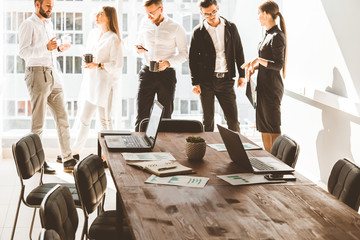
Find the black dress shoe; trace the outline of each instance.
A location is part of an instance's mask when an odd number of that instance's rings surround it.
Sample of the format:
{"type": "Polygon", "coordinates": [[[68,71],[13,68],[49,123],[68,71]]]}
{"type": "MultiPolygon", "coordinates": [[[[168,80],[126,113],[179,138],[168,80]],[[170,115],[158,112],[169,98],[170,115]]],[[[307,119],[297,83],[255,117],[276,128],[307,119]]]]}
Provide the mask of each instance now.
{"type": "Polygon", "coordinates": [[[47,174],[55,174],[56,172],[56,170],[52,168],[48,165],[46,161],[45,160],[43,167],[44,165],[44,173],[47,174]]]}
{"type": "Polygon", "coordinates": [[[75,159],[78,161],[80,160],[80,158],[79,154],[74,154],[73,157],[75,159]]]}
{"type": "Polygon", "coordinates": [[[108,165],[106,161],[103,161],[103,164],[104,168],[108,168],[108,165]]]}
{"type": "Polygon", "coordinates": [[[66,161],[63,162],[64,173],[65,172],[69,172],[69,173],[73,171],[75,164],[76,166],[77,160],[73,158],[71,159],[70,159],[66,161]]]}
{"type": "MultiPolygon", "coordinates": [[[[61,155],[57,155],[57,159],[56,162],[58,163],[62,163],[62,156],[61,155]]],[[[78,162],[80,158],[79,154],[75,154],[74,156],[73,154],[73,158],[77,160],[78,162]]]]}

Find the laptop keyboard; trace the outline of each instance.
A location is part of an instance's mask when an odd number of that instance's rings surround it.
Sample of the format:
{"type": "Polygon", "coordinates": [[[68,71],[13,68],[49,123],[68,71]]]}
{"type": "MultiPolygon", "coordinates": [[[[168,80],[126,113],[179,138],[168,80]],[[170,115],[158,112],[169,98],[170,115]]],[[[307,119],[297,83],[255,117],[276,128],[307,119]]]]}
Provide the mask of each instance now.
{"type": "Polygon", "coordinates": [[[144,138],[139,138],[139,136],[135,136],[129,135],[127,136],[122,136],[122,138],[126,146],[127,147],[132,148],[146,146],[150,146],[144,138]]]}
{"type": "Polygon", "coordinates": [[[248,159],[250,160],[252,166],[257,169],[260,170],[274,170],[276,169],[264,163],[256,158],[253,157],[248,159]]]}

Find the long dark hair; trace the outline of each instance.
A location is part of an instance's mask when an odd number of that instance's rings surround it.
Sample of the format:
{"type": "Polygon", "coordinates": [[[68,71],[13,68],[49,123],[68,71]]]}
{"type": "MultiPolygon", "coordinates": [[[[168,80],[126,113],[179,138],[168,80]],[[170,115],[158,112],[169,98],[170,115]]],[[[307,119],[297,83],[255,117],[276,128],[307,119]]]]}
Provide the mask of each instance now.
{"type": "Polygon", "coordinates": [[[121,40],[120,33],[118,25],[117,14],[116,9],[114,7],[108,6],[103,6],[102,8],[106,15],[109,21],[109,27],[110,31],[114,32],[118,37],[121,42],[121,40]]]}
{"type": "Polygon", "coordinates": [[[267,0],[259,6],[259,9],[263,12],[269,13],[272,17],[275,20],[279,15],[280,21],[280,27],[284,34],[285,38],[285,53],[283,69],[283,77],[285,78],[286,69],[287,53],[287,37],[286,30],[285,21],[282,15],[279,10],[278,4],[275,1],[271,0],[267,0]]]}

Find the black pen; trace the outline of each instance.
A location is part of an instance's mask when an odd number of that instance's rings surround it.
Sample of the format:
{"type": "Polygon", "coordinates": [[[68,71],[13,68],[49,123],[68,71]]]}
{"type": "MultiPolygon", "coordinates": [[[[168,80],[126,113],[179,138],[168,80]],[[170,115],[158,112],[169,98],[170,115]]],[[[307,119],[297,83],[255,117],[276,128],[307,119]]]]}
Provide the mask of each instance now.
{"type": "Polygon", "coordinates": [[[171,167],[167,167],[159,168],[158,171],[162,171],[176,168],[178,166],[169,166],[171,167]]]}

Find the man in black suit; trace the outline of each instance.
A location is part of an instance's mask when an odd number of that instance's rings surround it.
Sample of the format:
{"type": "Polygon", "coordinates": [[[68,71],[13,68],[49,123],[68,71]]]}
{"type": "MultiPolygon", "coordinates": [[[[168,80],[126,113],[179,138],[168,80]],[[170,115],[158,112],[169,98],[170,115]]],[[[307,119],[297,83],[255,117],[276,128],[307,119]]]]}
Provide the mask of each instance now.
{"type": "Polygon", "coordinates": [[[216,0],[202,0],[200,3],[201,14],[204,18],[203,22],[194,29],[190,45],[189,62],[194,93],[200,95],[203,111],[203,122],[205,127],[205,131],[214,131],[214,97],[216,96],[224,113],[228,128],[235,131],[240,131],[236,101],[236,95],[234,89],[234,77],[236,77],[235,62],[240,76],[236,85],[243,87],[245,84],[245,73],[241,66],[244,62],[244,55],[240,37],[235,24],[218,15],[219,7],[216,0]]]}

